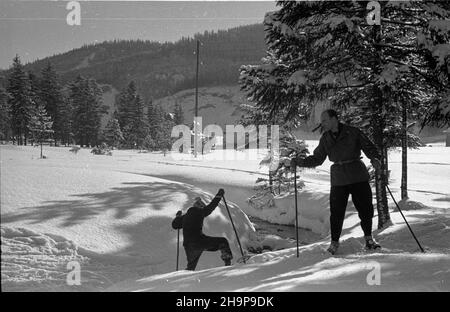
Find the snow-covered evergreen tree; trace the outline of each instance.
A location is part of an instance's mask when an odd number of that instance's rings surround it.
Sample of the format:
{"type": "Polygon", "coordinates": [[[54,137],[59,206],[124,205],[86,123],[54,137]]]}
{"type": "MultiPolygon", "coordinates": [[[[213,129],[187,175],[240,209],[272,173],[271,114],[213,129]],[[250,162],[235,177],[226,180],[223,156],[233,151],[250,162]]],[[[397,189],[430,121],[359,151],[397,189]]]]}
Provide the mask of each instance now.
{"type": "MultiPolygon", "coordinates": [[[[257,105],[255,106],[247,104],[242,104],[241,108],[244,112],[239,122],[245,126],[253,125],[256,127],[259,138],[259,126],[264,125],[282,125],[279,130],[279,155],[275,155],[269,145],[268,153],[265,158],[261,161],[260,165],[269,167],[269,174],[268,179],[260,178],[256,181],[258,193],[254,196],[265,196],[265,192],[268,191],[273,194],[279,194],[292,191],[293,184],[293,177],[289,167],[284,167],[284,160],[289,159],[297,155],[305,155],[309,152],[304,141],[297,139],[293,132],[298,125],[296,121],[292,120],[286,121],[283,117],[277,116],[272,116],[268,113],[258,109],[257,105]],[[275,162],[279,163],[275,169],[272,165],[275,162]]],[[[297,183],[301,188],[302,183],[297,183]]]]}
{"type": "Polygon", "coordinates": [[[144,132],[145,136],[143,136],[142,146],[147,149],[153,151],[162,150],[165,155],[167,151],[171,149],[172,142],[171,133],[172,127],[175,125],[174,120],[174,114],[170,114],[165,112],[163,108],[158,104],[154,104],[152,100],[148,100],[146,107],[146,118],[144,118],[142,122],[145,126],[146,131],[144,132]]]}
{"type": "Polygon", "coordinates": [[[134,81],[131,81],[125,90],[123,90],[119,96],[118,103],[118,119],[123,133],[125,146],[132,148],[142,147],[145,139],[149,131],[147,121],[145,117],[143,101],[138,93],[134,81]]]}
{"type": "Polygon", "coordinates": [[[9,138],[8,136],[10,132],[10,124],[11,118],[10,113],[11,115],[10,108],[8,102],[9,96],[4,88],[0,87],[0,139],[3,140],[8,140],[9,138]]]}
{"type": "Polygon", "coordinates": [[[156,145],[154,140],[150,134],[148,134],[144,139],[143,144],[143,148],[148,149],[146,150],[152,151],[156,149],[156,145]]]}
{"type": "MultiPolygon", "coordinates": [[[[34,104],[35,109],[36,108],[41,104],[41,100],[39,95],[40,91],[40,84],[39,77],[33,72],[28,70],[27,74],[30,87],[30,95],[34,104]]],[[[30,112],[30,116],[34,114],[30,112]]]]}
{"type": "Polygon", "coordinates": [[[101,91],[97,83],[93,80],[78,76],[70,85],[70,93],[69,97],[70,103],[73,108],[73,131],[76,142],[82,146],[97,145],[100,126],[101,115],[102,111],[101,104],[101,91]]]}
{"type": "Polygon", "coordinates": [[[105,141],[108,145],[109,146],[117,148],[124,139],[120,127],[118,120],[114,118],[113,118],[108,121],[108,122],[103,132],[103,137],[105,141]]]}
{"type": "Polygon", "coordinates": [[[146,118],[145,117],[143,101],[141,98],[139,94],[138,94],[135,99],[135,113],[133,122],[132,133],[135,138],[136,143],[139,148],[143,147],[143,142],[145,138],[149,132],[149,126],[146,118]]]}
{"type": "Polygon", "coordinates": [[[171,130],[174,124],[173,118],[163,110],[160,104],[154,104],[150,102],[148,105],[147,114],[149,129],[149,133],[153,140],[155,144],[154,149],[162,150],[164,148],[169,149],[171,147],[167,148],[168,143],[170,140],[171,130]]]}
{"type": "MultiPolygon", "coordinates": [[[[448,75],[442,75],[443,67],[448,61],[448,28],[449,4],[445,2],[382,2],[381,7],[381,26],[367,24],[367,2],[308,2],[279,1],[280,10],[267,14],[265,20],[267,32],[268,53],[261,66],[243,66],[240,79],[244,89],[257,104],[258,108],[272,116],[281,115],[289,119],[307,117],[316,101],[327,99],[357,126],[361,127],[374,141],[382,155],[382,167],[376,176],[377,205],[380,229],[390,221],[386,194],[388,133],[396,125],[401,126],[399,111],[402,105],[401,101],[396,101],[406,90],[402,85],[407,78],[411,85],[426,83],[429,100],[419,102],[429,113],[436,108],[448,83],[448,75]]],[[[410,97],[422,96],[411,91],[410,97]]]]}
{"type": "Polygon", "coordinates": [[[62,143],[66,145],[72,143],[74,137],[73,128],[73,114],[74,110],[72,104],[72,102],[65,98],[57,110],[58,114],[56,124],[54,124],[54,128],[58,134],[57,134],[62,143]]]}
{"type": "Polygon", "coordinates": [[[154,138],[155,138],[157,134],[160,130],[161,126],[164,121],[164,117],[165,113],[161,106],[159,104],[155,104],[150,101],[147,105],[147,118],[149,126],[150,135],[154,138]]]}
{"type": "Polygon", "coordinates": [[[10,96],[8,103],[11,110],[11,121],[13,134],[16,138],[19,146],[20,145],[26,144],[28,133],[28,125],[30,118],[30,112],[32,112],[34,105],[32,98],[30,84],[28,77],[24,70],[18,55],[17,54],[13,61],[13,65],[9,72],[6,91],[10,96]]]}
{"type": "Polygon", "coordinates": [[[53,129],[55,132],[55,140],[66,141],[67,143],[67,138],[70,132],[70,108],[66,107],[67,106],[57,74],[50,63],[46,63],[48,64],[42,69],[39,84],[39,89],[38,93],[40,100],[45,106],[47,112],[53,121],[53,129]]]}
{"type": "Polygon", "coordinates": [[[174,113],[174,121],[175,125],[180,125],[184,124],[184,114],[181,105],[178,101],[175,102],[174,113]]]}
{"type": "MultiPolygon", "coordinates": [[[[123,129],[128,125],[132,123],[135,114],[134,110],[134,106],[136,102],[137,90],[136,86],[134,81],[131,81],[127,86],[125,90],[124,90],[119,94],[117,106],[118,108],[118,120],[121,127],[123,129]]],[[[128,134],[124,133],[126,138],[128,134]]]]}
{"type": "Polygon", "coordinates": [[[43,158],[43,144],[44,140],[50,138],[54,132],[52,129],[53,121],[51,121],[51,118],[47,113],[43,104],[39,104],[34,111],[30,119],[28,126],[29,129],[35,142],[39,143],[41,148],[40,149],[40,158],[43,158]]]}
{"type": "Polygon", "coordinates": [[[161,126],[157,140],[158,145],[160,150],[163,151],[165,157],[167,153],[167,152],[171,150],[173,142],[176,141],[171,136],[172,128],[176,125],[174,120],[174,116],[171,114],[166,113],[164,117],[164,120],[161,126]]]}

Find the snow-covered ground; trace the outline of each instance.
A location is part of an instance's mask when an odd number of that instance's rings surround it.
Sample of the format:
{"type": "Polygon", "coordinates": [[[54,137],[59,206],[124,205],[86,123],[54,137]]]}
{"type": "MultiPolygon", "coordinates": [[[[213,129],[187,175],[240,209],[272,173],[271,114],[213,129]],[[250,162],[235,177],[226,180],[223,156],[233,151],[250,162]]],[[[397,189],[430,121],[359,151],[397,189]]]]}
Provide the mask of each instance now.
{"type": "MultiPolygon", "coordinates": [[[[275,199],[272,208],[260,209],[246,203],[254,193],[253,187],[257,178],[265,176],[267,168],[259,168],[258,160],[246,160],[242,152],[230,151],[224,160],[214,160],[212,155],[194,160],[179,160],[157,153],[139,153],[135,151],[114,151],[112,156],[95,156],[86,148],[74,154],[67,148],[44,147],[45,159],[40,159],[37,147],[0,146],[1,182],[2,289],[15,291],[26,290],[76,291],[81,290],[160,291],[272,291],[325,290],[450,290],[450,192],[450,149],[437,145],[409,152],[409,193],[411,201],[403,203],[408,220],[427,253],[420,253],[403,220],[392,204],[392,217],[394,225],[375,235],[384,247],[379,253],[364,253],[355,209],[350,204],[345,221],[340,254],[331,258],[324,251],[328,243],[328,217],[329,161],[315,169],[304,170],[301,174],[306,186],[299,194],[299,225],[323,237],[314,243],[300,246],[300,257],[296,258],[295,241],[272,235],[260,236],[246,215],[281,224],[295,224],[293,195],[275,199]],[[188,209],[194,197],[201,196],[207,201],[213,197],[218,188],[223,188],[238,233],[244,248],[272,249],[252,258],[249,264],[223,267],[218,253],[206,252],[202,255],[196,272],[174,271],[176,266],[177,232],[169,224],[178,209],[188,209]],[[81,267],[81,286],[68,286],[66,280],[70,261],[77,261],[81,267]],[[381,274],[381,286],[368,286],[365,276],[379,263],[381,274]]],[[[228,237],[236,259],[240,256],[239,248],[225,208],[222,203],[205,222],[205,232],[210,235],[228,237]]],[[[394,150],[390,155],[390,168],[392,172],[392,192],[399,198],[401,154],[394,150]]],[[[180,269],[186,266],[184,250],[180,247],[180,269]]],[[[300,241],[309,235],[308,231],[300,231],[300,241]]],[[[318,143],[310,141],[310,151],[318,143]]],[[[378,223],[375,215],[374,226],[378,223]]]]}

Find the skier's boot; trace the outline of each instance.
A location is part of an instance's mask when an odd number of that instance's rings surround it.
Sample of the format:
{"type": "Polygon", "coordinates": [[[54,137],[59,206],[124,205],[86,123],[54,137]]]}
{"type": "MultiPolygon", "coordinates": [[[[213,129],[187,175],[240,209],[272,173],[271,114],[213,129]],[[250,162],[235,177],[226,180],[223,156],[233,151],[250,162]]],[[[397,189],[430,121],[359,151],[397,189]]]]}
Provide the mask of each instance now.
{"type": "Polygon", "coordinates": [[[369,237],[365,237],[366,241],[366,249],[369,250],[381,249],[380,243],[379,245],[371,236],[369,237]]]}
{"type": "Polygon", "coordinates": [[[331,243],[328,249],[326,250],[329,252],[333,255],[337,252],[339,246],[339,242],[335,241],[331,241],[331,243]]]}

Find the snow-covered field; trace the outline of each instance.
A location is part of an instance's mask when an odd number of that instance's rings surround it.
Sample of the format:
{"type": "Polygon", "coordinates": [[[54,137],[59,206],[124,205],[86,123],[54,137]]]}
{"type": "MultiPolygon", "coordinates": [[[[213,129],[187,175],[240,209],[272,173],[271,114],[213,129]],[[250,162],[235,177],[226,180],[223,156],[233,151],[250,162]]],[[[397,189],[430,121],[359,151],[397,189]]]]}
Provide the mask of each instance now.
{"type": "MultiPolygon", "coordinates": [[[[211,156],[193,160],[177,160],[159,153],[139,153],[135,151],[114,151],[112,156],[95,156],[86,148],[74,154],[64,147],[44,147],[45,159],[40,159],[37,147],[0,146],[1,182],[2,290],[13,291],[94,291],[101,290],[124,291],[275,291],[324,290],[450,290],[450,191],[450,149],[437,145],[409,151],[409,194],[411,201],[403,203],[404,213],[427,253],[420,253],[403,220],[392,202],[392,218],[395,225],[374,233],[384,248],[379,253],[363,253],[362,235],[354,208],[350,204],[345,221],[340,254],[330,258],[324,251],[328,243],[328,215],[329,163],[300,173],[306,185],[299,195],[299,225],[322,236],[316,243],[300,246],[300,258],[296,257],[295,241],[274,236],[261,236],[246,215],[281,224],[295,224],[293,195],[275,199],[273,207],[262,209],[248,205],[247,199],[254,194],[253,186],[256,179],[266,175],[267,168],[259,168],[257,160],[245,160],[241,152],[229,151],[228,159],[239,156],[244,160],[214,160],[211,156]],[[255,256],[248,264],[223,267],[218,253],[206,252],[202,255],[196,272],[176,271],[177,232],[171,228],[170,223],[177,210],[189,208],[194,197],[201,196],[209,201],[219,188],[223,188],[237,230],[244,248],[264,248],[273,250],[255,256]],[[72,260],[80,264],[81,286],[69,286],[66,281],[72,260]],[[381,277],[379,286],[368,286],[366,277],[379,264],[381,277]]],[[[205,222],[205,232],[210,235],[228,237],[236,259],[240,256],[239,248],[225,208],[222,203],[205,222]]],[[[400,182],[401,154],[394,150],[390,154],[391,188],[398,199],[400,182]]],[[[180,247],[180,269],[186,266],[184,250],[180,247]]],[[[310,151],[318,143],[310,141],[310,151]]],[[[300,241],[303,234],[308,235],[306,231],[300,231],[300,241]]],[[[374,226],[378,223],[375,215],[374,226]]]]}

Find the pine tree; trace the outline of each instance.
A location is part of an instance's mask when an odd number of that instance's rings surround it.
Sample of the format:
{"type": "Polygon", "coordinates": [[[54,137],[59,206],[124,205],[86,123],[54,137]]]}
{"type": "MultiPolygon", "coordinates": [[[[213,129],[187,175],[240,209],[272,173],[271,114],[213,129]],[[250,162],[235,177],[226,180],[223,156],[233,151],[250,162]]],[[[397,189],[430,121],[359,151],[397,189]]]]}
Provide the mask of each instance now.
{"type": "Polygon", "coordinates": [[[73,108],[73,131],[76,142],[82,146],[93,146],[97,145],[101,118],[101,90],[94,80],[78,76],[70,85],[70,92],[69,99],[70,103],[73,108]]]}
{"type": "Polygon", "coordinates": [[[134,81],[131,81],[125,90],[119,95],[118,104],[118,118],[120,126],[121,126],[126,146],[131,147],[142,147],[144,141],[149,131],[145,116],[143,102],[140,95],[138,93],[134,81]]]}
{"type": "Polygon", "coordinates": [[[171,135],[172,128],[175,126],[174,116],[165,112],[159,104],[153,104],[151,100],[147,104],[147,114],[148,128],[149,132],[145,139],[145,142],[144,146],[148,149],[153,151],[160,150],[164,151],[164,155],[166,155],[167,151],[171,149],[171,146],[173,142],[171,135]]]}
{"type": "Polygon", "coordinates": [[[134,145],[134,140],[130,138],[133,125],[132,124],[135,117],[135,113],[134,108],[136,101],[137,92],[136,87],[134,81],[131,81],[128,85],[126,89],[119,94],[117,106],[118,108],[118,120],[123,133],[126,145],[130,147],[134,145]]]}
{"type": "MultiPolygon", "coordinates": [[[[379,76],[375,86],[382,95],[382,103],[378,112],[378,116],[384,115],[378,122],[378,129],[384,129],[377,137],[384,136],[382,151],[384,155],[383,159],[385,184],[388,184],[388,163],[387,152],[389,148],[402,146],[402,168],[401,191],[402,200],[407,198],[407,149],[420,146],[420,139],[408,130],[413,124],[408,125],[408,119],[420,120],[436,107],[436,100],[440,98],[443,90],[448,89],[448,78],[440,78],[439,69],[432,55],[443,39],[447,44],[446,49],[439,49],[440,52],[447,51],[439,56],[450,55],[448,42],[449,34],[439,33],[432,25],[436,23],[441,26],[445,24],[449,25],[449,21],[439,20],[449,16],[449,5],[442,3],[435,7],[431,7],[427,4],[404,3],[395,5],[389,4],[382,7],[384,25],[382,30],[377,30],[382,39],[375,41],[375,48],[379,58],[380,68],[373,71],[379,76]],[[441,10],[437,15],[435,10],[441,6],[441,10]],[[422,40],[427,42],[428,47],[422,44],[422,40]]],[[[366,131],[371,136],[370,128],[374,128],[372,123],[366,126],[366,131]]],[[[360,115],[365,108],[361,108],[355,115],[360,115]]],[[[341,101],[347,101],[349,97],[345,95],[341,101]]],[[[340,95],[350,91],[345,89],[340,95]]]]}
{"type": "Polygon", "coordinates": [[[61,142],[67,146],[67,144],[71,144],[74,136],[73,131],[73,103],[65,97],[64,98],[59,106],[58,105],[57,111],[58,113],[56,123],[54,123],[53,128],[55,129],[56,135],[61,141],[61,142]]]}
{"type": "Polygon", "coordinates": [[[101,123],[101,117],[105,112],[102,105],[102,91],[100,87],[96,82],[96,81],[92,79],[88,79],[88,90],[89,88],[88,100],[90,105],[88,106],[89,110],[89,121],[88,125],[89,135],[89,139],[90,145],[97,145],[99,140],[100,131],[101,123]]]}
{"type": "Polygon", "coordinates": [[[6,91],[10,96],[8,103],[11,110],[11,119],[13,134],[17,139],[18,145],[26,145],[28,133],[28,125],[30,118],[30,112],[32,112],[34,105],[31,94],[30,83],[21,63],[19,56],[17,54],[13,61],[12,67],[8,76],[8,83],[6,91]]]}
{"type": "MultiPolygon", "coordinates": [[[[299,125],[296,120],[285,121],[282,116],[272,116],[268,113],[260,110],[255,106],[244,104],[240,107],[244,112],[240,120],[240,124],[247,126],[252,125],[256,126],[258,139],[259,139],[259,125],[282,125],[279,130],[279,157],[275,160],[273,152],[270,148],[268,154],[259,165],[268,165],[269,171],[268,188],[272,194],[280,193],[290,191],[290,187],[293,186],[293,178],[290,173],[290,168],[286,168],[283,164],[284,160],[288,158],[290,159],[296,156],[306,155],[308,151],[307,147],[304,141],[297,139],[293,132],[299,125]],[[271,164],[276,160],[278,160],[278,167],[274,169],[270,170],[271,164]]],[[[255,195],[255,198],[266,195],[263,188],[261,193],[255,195]]],[[[258,179],[257,184],[267,181],[264,179],[258,179]]],[[[260,143],[258,140],[258,148],[260,143]]]]}
{"type": "Polygon", "coordinates": [[[67,104],[63,94],[61,85],[60,85],[56,71],[53,68],[50,62],[41,70],[41,78],[39,84],[39,89],[38,93],[40,100],[45,106],[47,112],[53,121],[53,129],[55,132],[55,140],[67,141],[70,131],[70,113],[71,109],[67,107],[67,104]]]}
{"type": "Polygon", "coordinates": [[[150,151],[156,150],[156,145],[155,141],[149,133],[144,139],[143,144],[143,148],[144,148],[150,151]]]}
{"type": "Polygon", "coordinates": [[[164,120],[164,112],[162,108],[159,104],[154,104],[150,101],[147,105],[147,116],[149,127],[150,134],[154,139],[160,130],[162,124],[164,120]]]}
{"type": "Polygon", "coordinates": [[[85,80],[80,74],[74,81],[69,84],[69,91],[70,89],[69,97],[69,101],[72,108],[73,106],[73,114],[72,118],[74,135],[75,142],[82,146],[87,145],[87,140],[86,136],[83,132],[83,126],[86,122],[86,118],[84,113],[86,104],[86,99],[85,80]]]}
{"type": "Polygon", "coordinates": [[[30,127],[31,119],[39,113],[38,111],[39,111],[41,103],[39,96],[39,80],[38,78],[33,72],[29,71],[27,73],[30,90],[29,96],[30,96],[32,104],[29,108],[27,113],[28,113],[30,119],[27,125],[27,130],[31,132],[30,127]]]}
{"type": "Polygon", "coordinates": [[[143,142],[145,138],[149,132],[149,126],[147,120],[145,116],[143,101],[140,96],[139,93],[136,97],[135,104],[135,115],[133,123],[133,132],[136,137],[136,142],[140,149],[143,146],[143,142]]]}
{"type": "Polygon", "coordinates": [[[154,135],[154,150],[161,150],[165,157],[167,153],[170,149],[174,141],[171,136],[171,132],[174,125],[174,120],[170,114],[165,114],[162,110],[161,114],[163,114],[163,121],[159,125],[154,135]]]}
{"type": "Polygon", "coordinates": [[[184,114],[181,105],[178,101],[175,102],[174,113],[174,123],[177,125],[183,125],[184,123],[184,114]]]}
{"type": "Polygon", "coordinates": [[[34,104],[34,107],[37,109],[41,103],[39,95],[40,91],[40,83],[39,79],[32,71],[28,71],[27,73],[30,89],[30,96],[34,104]]]}
{"type": "Polygon", "coordinates": [[[155,141],[157,137],[160,137],[160,132],[163,131],[162,129],[165,119],[165,113],[161,106],[162,105],[157,104],[149,103],[147,107],[147,116],[149,128],[149,133],[155,141]]]}
{"type": "Polygon", "coordinates": [[[10,109],[8,102],[9,96],[4,88],[0,87],[0,139],[3,140],[7,140],[9,139],[10,127],[11,116],[9,115],[11,114],[10,109]]]}
{"type": "MultiPolygon", "coordinates": [[[[272,116],[281,115],[289,119],[300,119],[309,115],[316,101],[330,99],[332,105],[339,108],[356,125],[360,127],[371,137],[381,153],[381,170],[375,175],[379,229],[388,223],[390,219],[386,194],[387,174],[387,148],[392,147],[387,135],[399,130],[401,126],[399,110],[402,101],[393,101],[407,90],[402,85],[407,78],[412,79],[412,86],[424,82],[431,101],[418,102],[432,112],[435,104],[448,85],[448,75],[441,75],[443,60],[448,60],[448,35],[442,29],[448,29],[449,4],[444,2],[434,2],[430,4],[419,2],[383,2],[381,7],[383,27],[366,23],[367,2],[280,2],[280,10],[266,15],[265,24],[267,31],[268,53],[261,66],[242,66],[240,80],[243,88],[257,104],[258,108],[272,116]],[[442,64],[437,65],[434,55],[438,57],[442,64]]],[[[420,96],[409,90],[412,97],[420,96]]]]}
{"type": "Polygon", "coordinates": [[[40,158],[43,158],[43,143],[45,139],[49,138],[54,131],[52,129],[52,125],[53,123],[50,116],[48,116],[44,106],[41,104],[37,106],[37,107],[30,119],[29,125],[28,126],[31,133],[33,137],[34,141],[39,143],[41,148],[40,158]]]}
{"type": "Polygon", "coordinates": [[[103,132],[103,136],[107,144],[110,146],[117,148],[119,145],[124,139],[120,127],[118,120],[114,118],[113,118],[108,121],[108,122],[103,132]]]}

